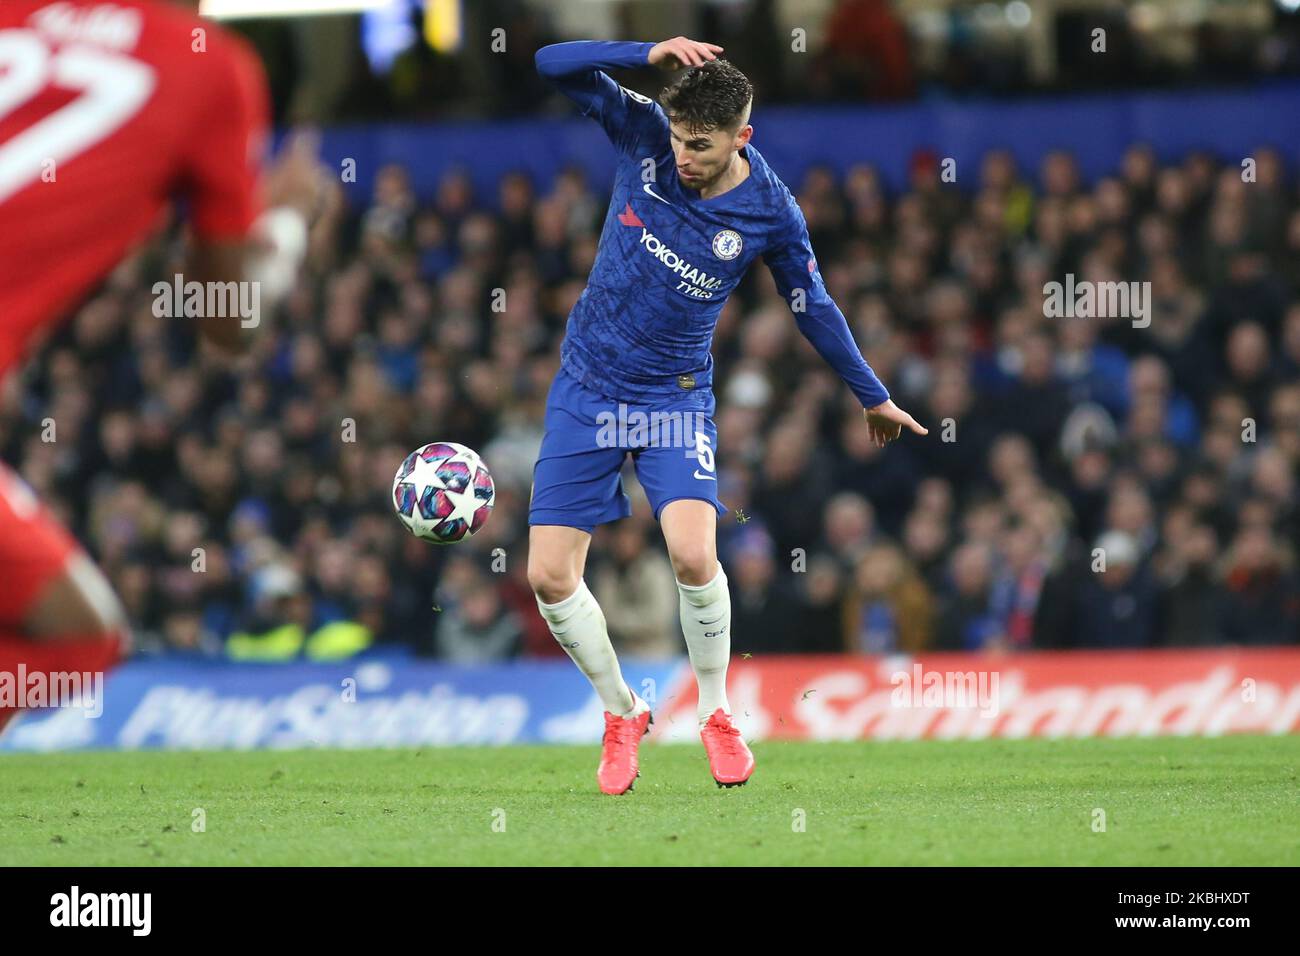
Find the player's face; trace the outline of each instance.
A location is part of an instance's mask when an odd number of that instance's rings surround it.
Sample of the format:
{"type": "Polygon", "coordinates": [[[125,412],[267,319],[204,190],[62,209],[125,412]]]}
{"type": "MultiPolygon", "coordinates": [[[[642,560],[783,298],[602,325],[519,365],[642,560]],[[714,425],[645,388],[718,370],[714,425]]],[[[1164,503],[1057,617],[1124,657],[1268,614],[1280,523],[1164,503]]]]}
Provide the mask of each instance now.
{"type": "Polygon", "coordinates": [[[747,143],[752,133],[752,127],[747,124],[736,131],[717,129],[707,132],[692,132],[684,126],[674,123],[670,127],[670,137],[679,179],[685,187],[697,190],[705,189],[717,181],[727,169],[735,153],[747,143]]]}

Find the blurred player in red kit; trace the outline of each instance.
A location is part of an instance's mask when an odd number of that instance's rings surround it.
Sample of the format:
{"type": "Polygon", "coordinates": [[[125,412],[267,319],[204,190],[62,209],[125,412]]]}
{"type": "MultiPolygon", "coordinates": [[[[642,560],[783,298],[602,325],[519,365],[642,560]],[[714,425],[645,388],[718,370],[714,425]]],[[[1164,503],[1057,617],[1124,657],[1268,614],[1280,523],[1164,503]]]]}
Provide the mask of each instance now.
{"type": "MultiPolygon", "coordinates": [[[[185,199],[191,236],[186,282],[217,283],[258,282],[262,309],[288,290],[306,249],[308,219],[323,180],[313,149],[301,138],[262,179],[261,159],[268,132],[269,98],[262,64],[243,40],[196,16],[197,0],[187,4],[146,0],[8,0],[0,5],[0,381],[16,370],[35,348],[130,252],[154,232],[172,199],[185,199]]],[[[0,675],[103,672],[125,654],[130,638],[122,609],[103,574],[12,470],[0,463],[0,675]]],[[[202,337],[227,353],[241,351],[248,333],[240,317],[201,317],[194,320],[202,337]]],[[[18,709],[0,697],[0,730],[18,709]]]]}

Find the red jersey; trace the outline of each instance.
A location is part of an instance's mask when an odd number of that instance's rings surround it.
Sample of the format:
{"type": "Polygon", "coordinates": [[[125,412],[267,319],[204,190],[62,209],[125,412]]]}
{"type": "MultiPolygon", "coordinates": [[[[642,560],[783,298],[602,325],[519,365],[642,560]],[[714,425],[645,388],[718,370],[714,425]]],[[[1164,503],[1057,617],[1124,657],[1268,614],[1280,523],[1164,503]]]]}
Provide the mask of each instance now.
{"type": "Polygon", "coordinates": [[[241,39],[175,4],[143,0],[7,0],[0,4],[0,377],[33,346],[42,328],[63,317],[139,243],[154,231],[164,208],[173,197],[187,198],[192,231],[199,240],[243,239],[259,212],[257,186],[269,115],[265,74],[250,47],[241,39]]]}

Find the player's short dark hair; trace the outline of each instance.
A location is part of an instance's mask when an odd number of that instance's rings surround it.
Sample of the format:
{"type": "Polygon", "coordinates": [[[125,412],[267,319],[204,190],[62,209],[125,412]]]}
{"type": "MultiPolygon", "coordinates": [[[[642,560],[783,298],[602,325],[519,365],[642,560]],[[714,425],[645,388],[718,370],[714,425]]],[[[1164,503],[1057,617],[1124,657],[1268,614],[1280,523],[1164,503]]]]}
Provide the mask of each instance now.
{"type": "Polygon", "coordinates": [[[739,128],[753,97],[753,86],[747,77],[729,61],[720,58],[706,62],[687,71],[660,94],[660,102],[670,121],[682,124],[692,133],[710,132],[715,129],[733,130],[739,128]]]}

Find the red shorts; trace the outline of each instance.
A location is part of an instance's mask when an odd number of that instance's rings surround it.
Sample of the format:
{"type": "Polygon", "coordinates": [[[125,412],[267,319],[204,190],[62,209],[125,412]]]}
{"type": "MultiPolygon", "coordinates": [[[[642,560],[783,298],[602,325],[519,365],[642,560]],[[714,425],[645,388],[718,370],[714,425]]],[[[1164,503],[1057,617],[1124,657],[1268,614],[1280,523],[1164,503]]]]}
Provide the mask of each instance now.
{"type": "Polygon", "coordinates": [[[40,598],[46,587],[63,573],[70,557],[81,548],[49,510],[39,502],[32,491],[12,470],[0,463],[0,631],[13,630],[22,625],[32,607],[40,598]]]}

